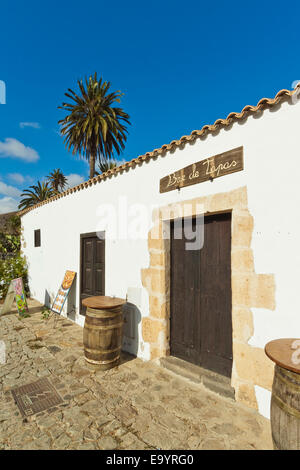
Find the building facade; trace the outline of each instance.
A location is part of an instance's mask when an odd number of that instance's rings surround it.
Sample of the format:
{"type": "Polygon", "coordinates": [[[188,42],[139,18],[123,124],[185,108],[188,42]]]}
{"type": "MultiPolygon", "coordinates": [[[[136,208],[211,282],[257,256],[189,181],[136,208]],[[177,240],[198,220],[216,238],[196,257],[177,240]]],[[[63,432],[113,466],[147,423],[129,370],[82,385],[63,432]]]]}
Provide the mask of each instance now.
{"type": "Polygon", "coordinates": [[[151,152],[22,212],[22,250],[28,261],[31,296],[42,302],[51,304],[66,270],[77,271],[76,281],[70,293],[64,313],[83,326],[84,316],[80,300],[89,295],[113,295],[128,299],[124,343],[124,348],[146,360],[172,355],[229,377],[237,399],[268,417],[274,365],[264,355],[264,345],[273,338],[300,336],[298,289],[300,274],[300,256],[298,247],[300,238],[298,171],[300,167],[300,120],[299,87],[292,91],[282,90],[272,99],[262,99],[257,106],[246,106],[241,113],[232,113],[226,118],[151,152]],[[187,249],[187,243],[192,244],[190,233],[199,235],[200,245],[187,249]]]}

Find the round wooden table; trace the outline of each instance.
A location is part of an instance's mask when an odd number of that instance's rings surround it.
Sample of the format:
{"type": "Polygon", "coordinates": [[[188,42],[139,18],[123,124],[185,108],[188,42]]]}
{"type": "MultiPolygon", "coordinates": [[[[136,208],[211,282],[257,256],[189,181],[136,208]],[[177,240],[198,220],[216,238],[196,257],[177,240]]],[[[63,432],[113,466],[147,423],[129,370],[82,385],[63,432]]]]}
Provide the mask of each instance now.
{"type": "Polygon", "coordinates": [[[86,308],[87,306],[83,335],[84,352],[86,361],[97,366],[102,370],[110,369],[119,364],[122,344],[123,318],[122,306],[126,303],[126,300],[120,298],[104,296],[95,296],[83,300],[82,303],[86,308]]]}
{"type": "Polygon", "coordinates": [[[275,449],[284,450],[300,450],[300,339],[296,338],[284,338],[269,342],[265,347],[265,353],[275,364],[275,371],[272,389],[271,406],[271,423],[273,443],[275,449]]]}
{"type": "Polygon", "coordinates": [[[102,309],[106,310],[107,309],[116,308],[122,306],[126,303],[126,300],[119,298],[115,297],[103,296],[95,296],[84,299],[82,302],[83,305],[94,309],[102,309]]]}

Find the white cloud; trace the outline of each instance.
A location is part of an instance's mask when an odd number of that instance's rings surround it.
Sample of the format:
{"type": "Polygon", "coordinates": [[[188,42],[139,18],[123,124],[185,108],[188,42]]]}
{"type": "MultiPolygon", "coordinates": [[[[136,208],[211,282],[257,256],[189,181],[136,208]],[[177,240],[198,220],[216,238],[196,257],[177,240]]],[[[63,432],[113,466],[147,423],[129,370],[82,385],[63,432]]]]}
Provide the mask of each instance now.
{"type": "Polygon", "coordinates": [[[7,174],[7,176],[9,179],[10,180],[17,184],[21,185],[25,183],[33,183],[34,179],[31,176],[27,175],[23,175],[20,173],[11,173],[7,174]]]}
{"type": "Polygon", "coordinates": [[[10,180],[13,181],[18,184],[23,184],[25,182],[25,178],[22,174],[18,173],[11,173],[7,175],[10,180]]]}
{"type": "Polygon", "coordinates": [[[10,197],[5,197],[1,199],[0,200],[0,214],[16,211],[18,208],[18,202],[14,199],[10,197]]]}
{"type": "Polygon", "coordinates": [[[7,185],[7,184],[0,181],[0,194],[2,194],[6,196],[15,197],[19,197],[21,193],[22,192],[18,189],[12,186],[7,185]]]}
{"type": "Polygon", "coordinates": [[[85,181],[86,179],[82,176],[78,174],[68,174],[70,175],[66,175],[67,181],[67,188],[71,188],[85,181]]]}
{"type": "Polygon", "coordinates": [[[22,143],[16,139],[12,138],[6,138],[4,142],[0,142],[0,157],[6,157],[17,158],[27,162],[34,162],[38,160],[39,156],[37,152],[33,149],[31,147],[27,147],[22,143]]]}
{"type": "Polygon", "coordinates": [[[32,127],[30,128],[40,129],[41,127],[39,123],[37,122],[20,122],[20,124],[19,124],[22,129],[26,127],[32,127]]]}
{"type": "Polygon", "coordinates": [[[120,160],[117,160],[115,161],[117,166],[120,166],[126,163],[127,161],[128,163],[128,160],[124,158],[120,160]]]}

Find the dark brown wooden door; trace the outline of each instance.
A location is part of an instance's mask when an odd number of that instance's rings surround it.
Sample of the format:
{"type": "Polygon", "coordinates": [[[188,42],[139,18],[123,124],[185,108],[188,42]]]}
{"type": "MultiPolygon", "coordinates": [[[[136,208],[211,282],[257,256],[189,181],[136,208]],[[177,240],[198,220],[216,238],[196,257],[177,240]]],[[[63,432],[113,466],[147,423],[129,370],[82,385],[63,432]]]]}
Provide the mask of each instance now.
{"type": "MultiPolygon", "coordinates": [[[[232,330],[231,307],[231,213],[204,217],[204,244],[201,250],[186,250],[186,238],[176,239],[174,235],[174,223],[171,233],[171,310],[170,343],[171,355],[178,357],[226,376],[230,377],[232,368],[232,330]]],[[[194,231],[198,221],[194,218],[192,222],[194,231]]]]}
{"type": "Polygon", "coordinates": [[[85,234],[81,236],[81,278],[80,309],[80,313],[85,314],[86,308],[82,306],[82,300],[88,297],[105,294],[105,239],[100,239],[94,234],[85,234]]]}

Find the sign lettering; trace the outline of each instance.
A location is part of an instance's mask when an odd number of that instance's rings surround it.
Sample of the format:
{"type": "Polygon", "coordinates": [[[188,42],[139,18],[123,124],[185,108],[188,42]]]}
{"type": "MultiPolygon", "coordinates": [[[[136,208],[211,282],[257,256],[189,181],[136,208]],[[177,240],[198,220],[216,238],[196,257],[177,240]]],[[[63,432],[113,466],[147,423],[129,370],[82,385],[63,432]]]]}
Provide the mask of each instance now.
{"type": "Polygon", "coordinates": [[[243,161],[243,147],[239,147],[237,148],[214,156],[188,166],[165,177],[160,180],[160,193],[167,192],[176,189],[210,180],[235,172],[244,170],[243,161]]]}

